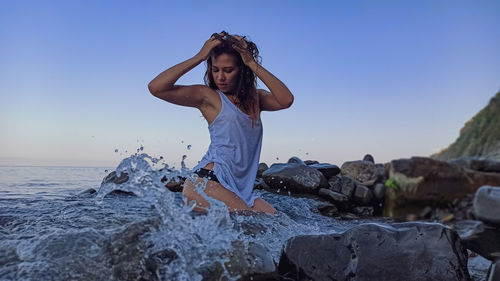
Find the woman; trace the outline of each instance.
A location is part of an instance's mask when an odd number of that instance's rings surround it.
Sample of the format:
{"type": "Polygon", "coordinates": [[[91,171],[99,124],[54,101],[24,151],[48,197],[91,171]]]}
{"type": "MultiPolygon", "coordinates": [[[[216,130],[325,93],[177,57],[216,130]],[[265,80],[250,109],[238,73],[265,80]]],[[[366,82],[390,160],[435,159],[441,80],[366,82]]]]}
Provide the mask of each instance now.
{"type": "Polygon", "coordinates": [[[154,96],[175,104],[198,108],[208,123],[211,141],[208,151],[197,166],[193,170],[199,177],[194,184],[188,179],[184,182],[183,193],[189,202],[194,200],[196,203],[195,210],[203,211],[211,205],[195,190],[194,185],[208,179],[205,190],[206,195],[221,201],[227,205],[230,211],[242,211],[246,210],[259,211],[274,214],[275,209],[252,191],[259,161],[262,138],[262,126],[260,120],[260,111],[275,111],[290,107],[293,102],[293,95],[283,83],[258,63],[258,49],[254,43],[236,35],[230,35],[223,31],[212,35],[205,43],[199,53],[193,57],[164,71],[149,83],[148,88],[154,96]],[[207,62],[207,69],[205,75],[205,85],[184,86],[175,84],[180,77],[203,61],[207,62]],[[270,92],[256,88],[256,76],[269,88],[270,92]]]}

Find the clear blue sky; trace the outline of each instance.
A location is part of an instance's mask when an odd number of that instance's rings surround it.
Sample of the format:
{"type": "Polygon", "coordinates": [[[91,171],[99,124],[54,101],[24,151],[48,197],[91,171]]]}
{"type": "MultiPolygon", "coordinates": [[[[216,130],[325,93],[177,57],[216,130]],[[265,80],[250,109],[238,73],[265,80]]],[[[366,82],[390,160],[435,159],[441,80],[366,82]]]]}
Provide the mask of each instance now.
{"type": "MultiPolygon", "coordinates": [[[[378,163],[416,155],[427,156],[445,147],[456,139],[463,124],[479,111],[500,88],[500,1],[194,1],[0,1],[0,164],[87,165],[114,165],[142,145],[149,155],[165,157],[170,164],[178,165],[183,154],[187,155],[187,166],[192,166],[204,155],[209,143],[207,124],[196,109],[179,107],[154,98],[147,90],[147,83],[165,69],[195,55],[210,35],[221,30],[248,36],[258,45],[266,68],[287,84],[296,98],[292,108],[283,111],[263,113],[264,137],[261,160],[268,163],[285,161],[292,155],[341,165],[344,161],[357,159],[370,152],[378,163]]],[[[180,84],[201,84],[205,65],[200,65],[179,80],[180,84]]]]}

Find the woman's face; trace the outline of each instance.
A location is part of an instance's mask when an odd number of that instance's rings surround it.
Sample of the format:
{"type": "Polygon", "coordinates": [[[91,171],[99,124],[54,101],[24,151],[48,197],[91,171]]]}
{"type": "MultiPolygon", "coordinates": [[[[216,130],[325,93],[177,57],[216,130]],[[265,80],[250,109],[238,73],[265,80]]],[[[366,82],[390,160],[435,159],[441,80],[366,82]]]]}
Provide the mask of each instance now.
{"type": "Polygon", "coordinates": [[[226,93],[230,92],[234,93],[236,89],[238,82],[239,72],[239,68],[237,65],[237,60],[235,56],[231,54],[223,53],[216,57],[212,57],[212,67],[211,71],[214,81],[216,85],[222,92],[226,93]]]}

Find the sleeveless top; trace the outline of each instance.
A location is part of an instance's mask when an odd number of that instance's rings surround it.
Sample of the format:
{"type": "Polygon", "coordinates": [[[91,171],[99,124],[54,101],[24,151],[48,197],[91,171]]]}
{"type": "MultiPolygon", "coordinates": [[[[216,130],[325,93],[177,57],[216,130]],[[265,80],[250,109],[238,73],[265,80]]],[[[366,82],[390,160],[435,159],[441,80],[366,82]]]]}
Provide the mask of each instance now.
{"type": "Polygon", "coordinates": [[[253,207],[255,199],[259,198],[258,194],[254,193],[253,189],[258,167],[258,163],[260,156],[263,130],[260,117],[256,118],[252,127],[252,119],[229,100],[224,93],[217,89],[222,103],[221,110],[212,123],[208,126],[211,142],[207,152],[199,163],[193,169],[194,172],[212,162],[214,163],[213,170],[221,185],[234,193],[242,199],[249,207],[253,207]]]}

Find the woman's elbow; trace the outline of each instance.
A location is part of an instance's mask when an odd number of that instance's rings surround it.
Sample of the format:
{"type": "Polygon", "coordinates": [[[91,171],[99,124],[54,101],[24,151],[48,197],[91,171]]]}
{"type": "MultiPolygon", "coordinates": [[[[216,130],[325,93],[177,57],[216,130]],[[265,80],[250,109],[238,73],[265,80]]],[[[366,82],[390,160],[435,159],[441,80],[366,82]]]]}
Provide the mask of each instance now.
{"type": "Polygon", "coordinates": [[[291,107],[292,103],[293,105],[294,100],[294,96],[292,94],[291,96],[286,102],[284,105],[284,109],[287,108],[291,107]]]}
{"type": "Polygon", "coordinates": [[[151,81],[148,85],[148,89],[150,93],[154,96],[157,96],[158,92],[157,88],[155,86],[151,81]]]}

